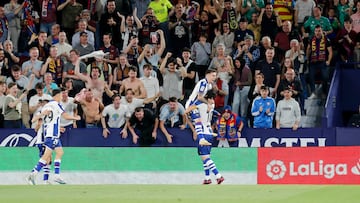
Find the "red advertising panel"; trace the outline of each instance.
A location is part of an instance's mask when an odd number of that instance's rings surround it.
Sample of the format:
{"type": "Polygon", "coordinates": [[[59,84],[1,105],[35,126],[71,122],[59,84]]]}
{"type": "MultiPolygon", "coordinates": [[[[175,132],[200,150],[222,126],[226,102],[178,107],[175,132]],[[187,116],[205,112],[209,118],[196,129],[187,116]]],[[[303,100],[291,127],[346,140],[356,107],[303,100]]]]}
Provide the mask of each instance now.
{"type": "Polygon", "coordinates": [[[298,147],[293,148],[258,148],[258,184],[360,184],[360,147],[316,147],[312,148],[298,147]]]}

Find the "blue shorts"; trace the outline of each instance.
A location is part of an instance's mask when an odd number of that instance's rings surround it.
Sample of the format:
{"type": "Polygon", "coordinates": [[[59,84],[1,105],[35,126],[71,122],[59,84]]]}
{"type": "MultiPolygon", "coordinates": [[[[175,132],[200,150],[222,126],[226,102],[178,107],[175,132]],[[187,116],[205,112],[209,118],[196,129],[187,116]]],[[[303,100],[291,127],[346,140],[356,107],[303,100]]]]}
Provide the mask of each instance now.
{"type": "MultiPolygon", "coordinates": [[[[210,155],[211,150],[212,146],[211,145],[207,145],[201,146],[198,144],[198,155],[210,155]]],[[[213,139],[213,135],[211,134],[201,134],[203,135],[203,139],[204,137],[208,142],[212,143],[213,139]]],[[[199,137],[198,135],[197,144],[199,141],[199,137]]]]}
{"type": "Polygon", "coordinates": [[[39,150],[39,157],[41,158],[43,155],[45,151],[45,145],[43,144],[37,144],[37,146],[39,150]]]}
{"type": "Polygon", "coordinates": [[[53,150],[58,147],[62,147],[61,140],[59,138],[55,138],[47,137],[45,139],[44,145],[52,150],[53,150]]]}

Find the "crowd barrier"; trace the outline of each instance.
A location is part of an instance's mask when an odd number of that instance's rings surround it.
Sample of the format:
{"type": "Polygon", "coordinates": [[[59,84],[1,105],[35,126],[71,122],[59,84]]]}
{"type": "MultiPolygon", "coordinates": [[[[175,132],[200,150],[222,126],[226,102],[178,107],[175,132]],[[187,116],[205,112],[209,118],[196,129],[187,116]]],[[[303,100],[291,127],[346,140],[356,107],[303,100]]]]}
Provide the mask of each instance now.
{"type": "MultiPolygon", "coordinates": [[[[245,128],[239,141],[239,147],[292,147],[299,146],[303,147],[308,146],[349,146],[360,145],[360,129],[356,128],[301,128],[296,131],[289,129],[255,129],[245,128]]],[[[110,129],[111,134],[105,139],[102,135],[102,129],[72,129],[65,132],[61,137],[63,146],[68,147],[134,147],[139,146],[132,143],[132,138],[131,134],[125,139],[121,138],[120,133],[121,129],[110,129]]],[[[30,129],[0,129],[0,147],[13,147],[34,146],[36,139],[34,130],[30,129]]],[[[155,147],[192,147],[196,146],[189,129],[181,130],[177,128],[171,128],[167,130],[173,137],[173,143],[169,144],[162,132],[158,130],[156,142],[152,145],[155,147]]]]}

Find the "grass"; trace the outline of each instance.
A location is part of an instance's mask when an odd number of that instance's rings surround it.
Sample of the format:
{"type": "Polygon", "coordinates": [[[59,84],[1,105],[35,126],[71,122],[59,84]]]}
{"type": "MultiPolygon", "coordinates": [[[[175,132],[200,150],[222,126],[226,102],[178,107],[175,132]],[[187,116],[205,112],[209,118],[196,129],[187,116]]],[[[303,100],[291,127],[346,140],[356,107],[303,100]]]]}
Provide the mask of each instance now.
{"type": "Polygon", "coordinates": [[[359,192],[360,186],[350,185],[250,185],[149,185],[47,185],[28,186],[22,185],[9,185],[5,186],[0,186],[0,202],[9,203],[15,202],[20,203],[24,202],[28,203],[49,202],[53,202],[100,203],[125,203],[129,202],[134,203],[157,203],[184,202],[195,203],[199,202],[206,203],[254,203],[258,202],[265,203],[291,203],[295,202],[304,203],[338,203],[359,202],[360,194],[359,192]]]}

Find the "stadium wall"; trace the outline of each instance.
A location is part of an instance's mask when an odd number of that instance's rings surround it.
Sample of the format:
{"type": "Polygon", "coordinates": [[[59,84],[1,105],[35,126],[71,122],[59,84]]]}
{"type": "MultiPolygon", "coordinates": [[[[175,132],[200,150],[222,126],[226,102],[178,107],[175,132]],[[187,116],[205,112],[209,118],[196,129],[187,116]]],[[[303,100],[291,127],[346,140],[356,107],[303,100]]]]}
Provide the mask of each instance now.
{"type": "MultiPolygon", "coordinates": [[[[197,154],[197,148],[125,148],[127,147],[116,148],[106,147],[88,148],[64,147],[65,153],[61,163],[62,175],[65,180],[70,184],[201,184],[204,176],[203,173],[202,163],[197,154]]],[[[226,176],[226,184],[256,184],[257,156],[257,148],[214,148],[212,151],[212,158],[216,164],[218,169],[226,176]]],[[[0,150],[0,184],[4,185],[11,184],[27,184],[25,177],[29,174],[31,169],[38,160],[38,150],[34,147],[2,147],[0,150]]],[[[41,176],[39,173],[37,181],[41,184],[41,176]]]]}
{"type": "MultiPolygon", "coordinates": [[[[347,146],[360,145],[360,135],[360,129],[356,128],[301,128],[296,131],[292,131],[291,129],[283,129],[279,130],[275,129],[253,129],[245,128],[242,133],[242,136],[239,143],[239,147],[282,147],[305,146],[347,146]]],[[[131,136],[125,139],[120,138],[120,129],[110,129],[111,133],[107,139],[103,138],[101,129],[73,129],[63,134],[61,138],[63,146],[68,147],[137,147],[132,142],[131,136]]],[[[0,146],[5,147],[34,146],[35,140],[35,132],[31,129],[2,129],[0,132],[0,146]]],[[[167,143],[165,136],[158,130],[156,143],[152,146],[157,147],[195,147],[195,143],[192,138],[192,134],[189,129],[183,130],[174,128],[169,130],[170,134],[174,135],[172,144],[167,143]]]]}

